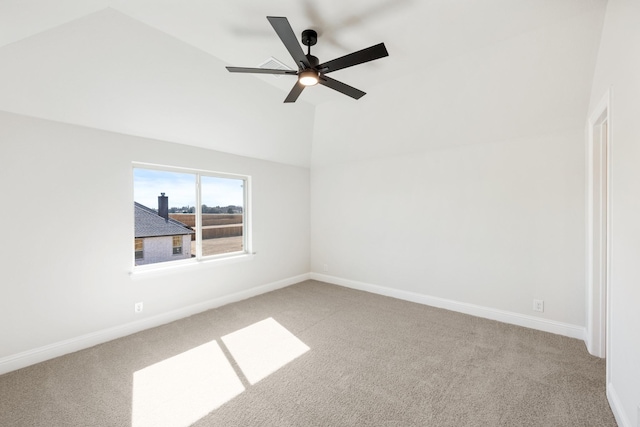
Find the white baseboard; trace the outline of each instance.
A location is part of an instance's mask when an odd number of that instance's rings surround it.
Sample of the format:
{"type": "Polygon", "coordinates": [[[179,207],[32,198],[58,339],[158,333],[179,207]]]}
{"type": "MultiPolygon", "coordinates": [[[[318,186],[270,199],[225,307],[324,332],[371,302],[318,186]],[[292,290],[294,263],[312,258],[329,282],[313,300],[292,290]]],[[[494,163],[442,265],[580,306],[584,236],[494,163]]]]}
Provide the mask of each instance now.
{"type": "Polygon", "coordinates": [[[9,372],[37,363],[87,348],[109,341],[193,315],[204,311],[249,298],[298,283],[310,279],[310,273],[296,276],[216,298],[206,301],[136,321],[76,337],[12,355],[0,359],[0,375],[9,372]]]}
{"type": "Polygon", "coordinates": [[[574,325],[496,309],[412,292],[395,289],[317,273],[310,273],[311,279],[378,294],[417,303],[445,309],[475,316],[543,331],[578,339],[585,340],[585,327],[574,325]]]}
{"type": "MultiPolygon", "coordinates": [[[[619,427],[632,427],[631,421],[624,411],[621,403],[617,393],[614,388],[612,383],[608,382],[606,388],[606,392],[609,404],[619,427]]],[[[640,423],[640,420],[637,421],[640,423]]]]}

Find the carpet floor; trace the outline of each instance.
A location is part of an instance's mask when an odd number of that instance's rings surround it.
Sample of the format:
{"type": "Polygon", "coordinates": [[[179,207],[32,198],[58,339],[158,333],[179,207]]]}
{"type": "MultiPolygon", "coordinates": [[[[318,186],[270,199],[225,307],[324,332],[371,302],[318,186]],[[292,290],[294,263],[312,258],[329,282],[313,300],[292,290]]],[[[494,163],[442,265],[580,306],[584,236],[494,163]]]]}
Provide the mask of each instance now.
{"type": "Polygon", "coordinates": [[[605,395],[605,361],[589,355],[582,341],[314,281],[308,281],[203,313],[0,376],[0,427],[124,426],[129,427],[284,426],[616,426],[605,395]]]}

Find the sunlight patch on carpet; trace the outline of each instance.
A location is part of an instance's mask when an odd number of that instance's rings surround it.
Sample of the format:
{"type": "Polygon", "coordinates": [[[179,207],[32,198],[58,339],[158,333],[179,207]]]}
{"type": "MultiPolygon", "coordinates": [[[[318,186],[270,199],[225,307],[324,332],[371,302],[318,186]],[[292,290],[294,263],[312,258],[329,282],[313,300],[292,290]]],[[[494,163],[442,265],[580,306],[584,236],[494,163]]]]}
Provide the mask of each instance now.
{"type": "Polygon", "coordinates": [[[244,387],[217,342],[212,341],[170,358],[135,372],[133,378],[132,427],[185,427],[189,426],[210,412],[244,391],[244,387]]]}
{"type": "Polygon", "coordinates": [[[309,350],[307,346],[294,335],[272,318],[269,318],[222,337],[222,340],[249,382],[253,385],[284,366],[309,350]]]}
{"type": "Polygon", "coordinates": [[[212,341],[134,372],[133,379],[132,408],[132,427],[188,427],[206,415],[242,393],[245,389],[242,380],[237,376],[242,374],[251,386],[263,379],[309,350],[307,346],[273,318],[269,318],[222,337],[230,358],[229,359],[217,341],[212,341]],[[240,370],[237,374],[232,364],[234,360],[240,370]]]}

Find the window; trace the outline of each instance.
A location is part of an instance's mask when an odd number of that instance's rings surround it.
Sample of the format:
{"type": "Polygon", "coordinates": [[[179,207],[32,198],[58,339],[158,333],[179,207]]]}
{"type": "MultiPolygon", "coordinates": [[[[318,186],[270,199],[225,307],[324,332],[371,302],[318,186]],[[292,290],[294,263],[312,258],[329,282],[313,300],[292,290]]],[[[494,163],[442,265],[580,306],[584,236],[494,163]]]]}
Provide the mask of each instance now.
{"type": "Polygon", "coordinates": [[[168,262],[196,262],[202,260],[234,256],[248,252],[247,201],[249,177],[230,174],[144,164],[134,164],[133,173],[135,229],[135,242],[134,265],[154,264],[168,262]]]}
{"type": "Polygon", "coordinates": [[[143,246],[143,239],[135,239],[135,260],[139,260],[143,259],[144,255],[143,246]]]}
{"type": "Polygon", "coordinates": [[[173,254],[175,255],[182,254],[182,236],[173,236],[173,254]]]}

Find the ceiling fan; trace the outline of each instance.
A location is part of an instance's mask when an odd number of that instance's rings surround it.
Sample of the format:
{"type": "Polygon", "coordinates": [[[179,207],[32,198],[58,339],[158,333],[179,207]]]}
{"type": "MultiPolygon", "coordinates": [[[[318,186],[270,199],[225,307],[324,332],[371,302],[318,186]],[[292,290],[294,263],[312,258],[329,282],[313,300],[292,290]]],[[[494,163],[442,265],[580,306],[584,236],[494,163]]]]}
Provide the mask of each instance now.
{"type": "Polygon", "coordinates": [[[230,72],[245,73],[297,75],[298,80],[284,101],[286,103],[295,102],[306,86],[320,84],[335,90],[353,98],[358,99],[365,95],[364,92],[327,76],[328,73],[388,56],[384,42],[320,64],[318,58],[310,54],[311,47],[317,43],[317,35],[316,31],[309,29],[302,31],[302,43],[309,49],[305,55],[286,17],[273,17],[267,16],[268,20],[298,66],[298,71],[290,70],[236,67],[226,67],[230,72]]]}

